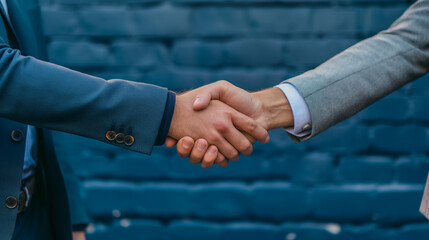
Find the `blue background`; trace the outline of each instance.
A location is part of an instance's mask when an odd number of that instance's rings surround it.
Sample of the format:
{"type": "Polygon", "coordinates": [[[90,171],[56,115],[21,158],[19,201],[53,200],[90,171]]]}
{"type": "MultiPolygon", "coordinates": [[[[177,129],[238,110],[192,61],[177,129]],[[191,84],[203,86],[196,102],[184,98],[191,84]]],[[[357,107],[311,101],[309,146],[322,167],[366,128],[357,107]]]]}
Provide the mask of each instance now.
{"type": "MultiPolygon", "coordinates": [[[[88,229],[90,240],[103,239],[263,239],[310,240],[317,239],[428,239],[429,225],[418,211],[429,166],[429,110],[429,79],[422,79],[404,87],[354,117],[307,142],[298,144],[292,142],[282,130],[271,131],[272,141],[265,145],[256,143],[254,154],[230,165],[225,170],[217,166],[206,171],[178,157],[173,150],[157,147],[151,157],[112,147],[95,141],[60,133],[56,134],[59,155],[65,161],[71,162],[82,181],[85,203],[94,222],[88,229]]],[[[404,0],[49,0],[42,0],[42,6],[50,61],[84,72],[106,78],[120,78],[160,85],[175,90],[191,89],[224,78],[247,90],[257,90],[269,87],[318,65],[349,46],[386,28],[409,6],[410,2],[404,0]]]]}

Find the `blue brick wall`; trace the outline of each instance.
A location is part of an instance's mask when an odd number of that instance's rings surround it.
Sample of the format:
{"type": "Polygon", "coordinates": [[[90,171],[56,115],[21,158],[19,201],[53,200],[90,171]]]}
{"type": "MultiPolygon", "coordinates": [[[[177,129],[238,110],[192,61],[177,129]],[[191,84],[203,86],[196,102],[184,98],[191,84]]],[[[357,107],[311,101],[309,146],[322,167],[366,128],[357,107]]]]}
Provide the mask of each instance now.
{"type": "MultiPolygon", "coordinates": [[[[401,89],[348,120],[305,143],[294,144],[281,129],[270,132],[272,141],[265,145],[256,143],[254,154],[230,165],[225,169],[216,166],[206,171],[176,156],[175,151],[158,146],[151,157],[115,148],[95,141],[60,133],[56,134],[58,152],[62,160],[71,162],[82,181],[82,193],[88,210],[94,221],[88,228],[89,240],[108,239],[260,239],[312,240],[317,239],[349,240],[358,239],[428,239],[429,225],[418,212],[424,184],[429,168],[429,115],[428,111],[429,75],[401,89]]],[[[269,87],[318,65],[349,46],[386,28],[412,3],[406,0],[83,0],[43,0],[42,4],[46,37],[51,61],[74,69],[106,78],[121,78],[160,85],[175,90],[191,89],[224,78],[249,91],[269,87]]]]}

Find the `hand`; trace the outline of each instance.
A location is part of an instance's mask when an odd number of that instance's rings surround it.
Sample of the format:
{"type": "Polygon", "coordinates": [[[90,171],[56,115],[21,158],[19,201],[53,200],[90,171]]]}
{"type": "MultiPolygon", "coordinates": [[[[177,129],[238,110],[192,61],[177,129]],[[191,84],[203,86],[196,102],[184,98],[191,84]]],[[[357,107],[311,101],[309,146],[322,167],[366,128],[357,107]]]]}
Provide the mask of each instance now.
{"type": "MultiPolygon", "coordinates": [[[[218,81],[218,82],[205,86],[196,90],[198,94],[194,104],[194,109],[199,110],[204,109],[209,105],[211,100],[217,99],[222,101],[239,111],[254,118],[259,124],[268,130],[280,127],[293,126],[293,115],[288,102],[282,91],[276,88],[272,88],[251,94],[225,81],[218,81]]],[[[179,141],[177,148],[178,154],[183,157],[190,157],[191,163],[198,163],[201,161],[202,166],[208,164],[204,162],[206,158],[205,150],[194,148],[194,141],[190,138],[184,138],[179,141]]],[[[220,158],[215,161],[220,166],[225,167],[229,164],[225,158],[220,158]]],[[[178,143],[172,139],[167,139],[166,146],[171,147],[178,143]]],[[[208,144],[204,139],[197,139],[198,144],[208,144]]]]}
{"type": "Polygon", "coordinates": [[[83,231],[73,231],[72,236],[73,240],[86,240],[85,232],[83,231]]]}
{"type": "Polygon", "coordinates": [[[239,152],[245,155],[249,155],[253,150],[251,143],[239,130],[244,132],[264,143],[268,141],[269,137],[267,131],[251,118],[235,110],[219,101],[212,101],[209,107],[201,111],[194,111],[192,107],[193,102],[198,94],[198,89],[176,96],[176,104],[168,136],[174,139],[179,139],[189,135],[192,139],[205,138],[208,143],[216,146],[223,155],[232,160],[238,160],[239,156],[239,152]]]}

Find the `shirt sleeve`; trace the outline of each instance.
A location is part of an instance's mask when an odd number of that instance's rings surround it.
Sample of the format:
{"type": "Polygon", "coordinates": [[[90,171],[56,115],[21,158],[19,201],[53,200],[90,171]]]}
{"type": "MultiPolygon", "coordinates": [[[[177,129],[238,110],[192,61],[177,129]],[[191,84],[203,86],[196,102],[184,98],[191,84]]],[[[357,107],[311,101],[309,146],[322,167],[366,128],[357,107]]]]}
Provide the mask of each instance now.
{"type": "Polygon", "coordinates": [[[309,108],[303,97],[299,92],[292,84],[285,82],[274,87],[276,87],[282,90],[288,100],[291,107],[294,119],[294,126],[285,128],[286,131],[291,134],[298,137],[302,137],[307,135],[311,133],[311,117],[310,113],[309,108]]]}

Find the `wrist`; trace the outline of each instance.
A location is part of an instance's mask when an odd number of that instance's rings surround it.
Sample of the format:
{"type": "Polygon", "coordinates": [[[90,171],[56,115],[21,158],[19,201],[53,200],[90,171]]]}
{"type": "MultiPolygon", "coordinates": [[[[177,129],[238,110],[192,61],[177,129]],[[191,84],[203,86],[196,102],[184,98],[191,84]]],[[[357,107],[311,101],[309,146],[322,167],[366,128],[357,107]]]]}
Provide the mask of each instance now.
{"type": "Polygon", "coordinates": [[[276,88],[271,88],[253,93],[254,96],[261,102],[263,110],[264,115],[268,126],[268,130],[285,127],[289,127],[294,125],[293,113],[289,102],[284,94],[280,89],[276,88]]]}

